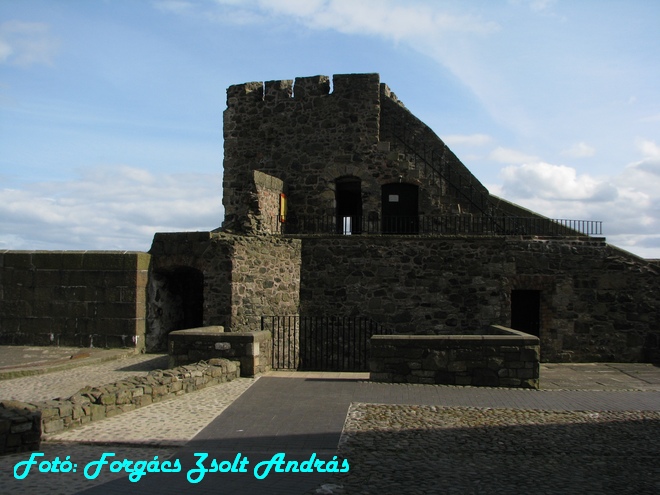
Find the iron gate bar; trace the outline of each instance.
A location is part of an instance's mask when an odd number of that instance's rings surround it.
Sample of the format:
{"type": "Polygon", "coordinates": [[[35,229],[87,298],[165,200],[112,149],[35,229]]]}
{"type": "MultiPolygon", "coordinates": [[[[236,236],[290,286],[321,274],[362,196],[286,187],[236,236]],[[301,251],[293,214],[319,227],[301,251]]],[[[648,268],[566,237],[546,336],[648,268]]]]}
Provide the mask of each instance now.
{"type": "Polygon", "coordinates": [[[368,371],[369,340],[374,334],[381,333],[389,334],[393,332],[382,329],[377,322],[365,317],[327,316],[263,316],[261,322],[261,330],[270,330],[273,334],[272,368],[277,369],[292,369],[330,371],[368,371]]]}

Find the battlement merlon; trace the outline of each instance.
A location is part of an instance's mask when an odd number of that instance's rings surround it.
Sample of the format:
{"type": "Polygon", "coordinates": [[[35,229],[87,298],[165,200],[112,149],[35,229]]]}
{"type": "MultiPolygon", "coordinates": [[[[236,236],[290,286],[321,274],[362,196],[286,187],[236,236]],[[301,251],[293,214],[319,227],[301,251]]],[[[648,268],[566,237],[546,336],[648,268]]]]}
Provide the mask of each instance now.
{"type": "Polygon", "coordinates": [[[330,77],[322,75],[316,75],[318,76],[304,77],[296,77],[294,85],[294,99],[301,100],[308,97],[330,95],[330,77]]]}
{"type": "Polygon", "coordinates": [[[273,80],[264,82],[264,101],[273,101],[282,99],[287,100],[292,99],[293,87],[293,80],[273,80]]]}
{"type": "Polygon", "coordinates": [[[381,98],[383,97],[388,98],[395,103],[401,107],[406,108],[404,104],[399,100],[397,96],[389,87],[386,83],[380,83],[380,90],[381,98]]]}
{"type": "Polygon", "coordinates": [[[297,77],[294,83],[290,80],[276,80],[263,82],[255,81],[230,86],[227,90],[227,106],[232,107],[241,102],[247,101],[252,102],[280,100],[290,100],[299,101],[310,97],[329,96],[351,99],[363,99],[367,97],[380,98],[380,77],[378,73],[367,73],[365,74],[337,74],[332,77],[334,91],[330,92],[330,80],[328,76],[321,75],[306,77],[297,77]]]}

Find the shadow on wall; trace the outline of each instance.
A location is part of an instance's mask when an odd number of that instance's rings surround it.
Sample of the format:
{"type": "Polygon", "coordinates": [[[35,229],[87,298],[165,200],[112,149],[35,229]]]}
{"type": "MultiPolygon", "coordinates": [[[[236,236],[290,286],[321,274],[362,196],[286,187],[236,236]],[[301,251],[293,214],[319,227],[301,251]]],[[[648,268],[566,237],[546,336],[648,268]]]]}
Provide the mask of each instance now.
{"type": "Polygon", "coordinates": [[[203,326],[204,280],[203,272],[190,267],[178,267],[173,269],[155,271],[150,278],[148,300],[148,330],[146,338],[146,352],[167,352],[167,336],[172,331],[203,326]]]}
{"type": "Polygon", "coordinates": [[[660,333],[649,333],[646,337],[644,348],[644,358],[646,362],[652,363],[657,366],[660,366],[660,333]]]}

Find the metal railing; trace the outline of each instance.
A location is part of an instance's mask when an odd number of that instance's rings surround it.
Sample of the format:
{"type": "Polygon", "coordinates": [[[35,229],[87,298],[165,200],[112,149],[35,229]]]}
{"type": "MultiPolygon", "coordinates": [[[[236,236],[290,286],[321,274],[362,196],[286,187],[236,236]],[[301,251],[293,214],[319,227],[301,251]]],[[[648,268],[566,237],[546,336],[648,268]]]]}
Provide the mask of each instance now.
{"type": "Polygon", "coordinates": [[[371,336],[379,334],[389,334],[393,333],[367,317],[313,316],[299,316],[262,316],[261,329],[272,332],[272,369],[293,369],[313,371],[368,371],[369,347],[371,336]]]}
{"type": "MultiPolygon", "coordinates": [[[[472,207],[474,211],[486,216],[491,214],[488,198],[488,193],[484,186],[476,179],[441,141],[432,132],[428,126],[412,115],[393,108],[386,118],[381,120],[382,132],[387,135],[402,146],[405,152],[411,155],[415,168],[420,168],[432,178],[440,177],[454,193],[456,197],[460,198],[472,207]],[[437,144],[433,143],[437,138],[437,144]]],[[[393,103],[383,103],[395,106],[393,103]]]]}
{"type": "Polygon", "coordinates": [[[602,236],[602,221],[559,219],[550,219],[539,217],[484,216],[472,215],[442,215],[394,216],[375,219],[357,216],[347,217],[323,216],[299,216],[289,215],[284,223],[279,216],[270,219],[270,232],[288,235],[308,234],[363,235],[397,234],[412,235],[528,235],[551,236],[602,236]]]}

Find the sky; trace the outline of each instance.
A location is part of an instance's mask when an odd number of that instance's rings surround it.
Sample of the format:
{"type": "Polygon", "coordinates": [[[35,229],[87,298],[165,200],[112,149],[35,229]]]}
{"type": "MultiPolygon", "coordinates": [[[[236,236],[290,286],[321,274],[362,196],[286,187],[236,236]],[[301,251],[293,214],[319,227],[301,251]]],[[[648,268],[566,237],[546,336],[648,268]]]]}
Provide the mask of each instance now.
{"type": "Polygon", "coordinates": [[[409,110],[434,130],[490,192],[549,217],[601,221],[607,242],[645,258],[660,257],[660,2],[643,0],[167,0],[0,0],[0,249],[149,250],[154,232],[212,230],[222,224],[222,114],[226,106],[226,88],[232,84],[318,75],[377,72],[409,110]]]}

